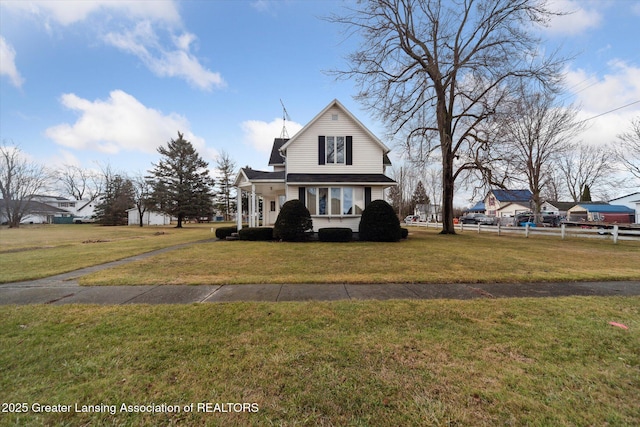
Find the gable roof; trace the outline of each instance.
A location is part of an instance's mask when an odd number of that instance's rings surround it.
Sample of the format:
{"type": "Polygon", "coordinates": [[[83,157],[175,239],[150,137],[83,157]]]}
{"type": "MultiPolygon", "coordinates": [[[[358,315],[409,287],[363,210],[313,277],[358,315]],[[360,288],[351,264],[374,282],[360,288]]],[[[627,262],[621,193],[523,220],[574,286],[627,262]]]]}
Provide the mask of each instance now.
{"type": "Polygon", "coordinates": [[[284,151],[302,135],[330,109],[335,106],[341,110],[363,130],[374,142],[380,146],[385,154],[391,151],[386,145],[367,128],[348,110],[336,99],[335,99],[330,103],[298,132],[296,134],[280,147],[280,151],[284,151]]]}
{"type": "Polygon", "coordinates": [[[544,202],[556,208],[560,211],[566,211],[578,204],[577,202],[571,202],[551,201],[548,200],[544,202]]]}
{"type": "Polygon", "coordinates": [[[272,148],[270,158],[268,165],[270,166],[283,165],[285,164],[285,158],[281,155],[280,151],[281,147],[290,139],[275,138],[272,148]]]}
{"type": "Polygon", "coordinates": [[[502,189],[493,189],[489,191],[491,192],[498,201],[503,202],[529,202],[533,196],[531,192],[527,189],[518,189],[514,190],[502,189]]]}

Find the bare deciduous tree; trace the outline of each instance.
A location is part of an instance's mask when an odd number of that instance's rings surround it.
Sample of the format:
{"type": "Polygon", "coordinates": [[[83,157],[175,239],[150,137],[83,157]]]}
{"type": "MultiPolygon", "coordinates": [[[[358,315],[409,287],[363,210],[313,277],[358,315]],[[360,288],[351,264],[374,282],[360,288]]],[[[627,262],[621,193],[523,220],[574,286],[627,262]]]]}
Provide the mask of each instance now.
{"type": "Polygon", "coordinates": [[[534,24],[544,24],[552,14],[546,7],[544,0],[373,0],[361,3],[345,15],[331,17],[330,21],[345,25],[362,38],[361,48],[349,55],[350,69],[335,72],[339,77],[354,78],[359,88],[356,98],[388,125],[393,134],[406,132],[411,140],[418,140],[440,151],[442,166],[443,233],[454,234],[453,217],[454,186],[457,178],[467,171],[484,167],[483,158],[490,144],[486,134],[477,131],[482,123],[491,119],[509,94],[524,81],[548,89],[556,84],[562,62],[552,56],[545,58],[540,57],[539,40],[532,30],[534,24]]]}
{"type": "Polygon", "coordinates": [[[574,202],[579,201],[582,192],[586,185],[591,191],[597,194],[605,194],[614,183],[612,182],[614,173],[614,166],[609,152],[603,148],[587,145],[580,145],[560,158],[557,167],[562,173],[567,191],[574,202]]]}
{"type": "Polygon", "coordinates": [[[0,145],[0,191],[3,201],[3,214],[10,228],[18,228],[24,216],[28,214],[31,208],[31,204],[37,194],[45,188],[49,175],[45,168],[41,165],[27,160],[24,156],[19,148],[6,145],[0,145]]]}
{"type": "Polygon", "coordinates": [[[534,213],[538,221],[542,202],[541,194],[549,184],[549,179],[558,159],[566,155],[574,146],[574,139],[584,128],[584,123],[576,120],[578,110],[572,107],[560,107],[554,105],[554,100],[552,96],[539,93],[528,93],[523,89],[516,101],[512,103],[514,110],[505,116],[502,124],[504,140],[501,146],[504,151],[501,157],[512,165],[512,170],[517,172],[511,179],[517,182],[525,182],[532,194],[532,198],[534,213]]]}
{"type": "Polygon", "coordinates": [[[133,200],[139,216],[139,226],[142,227],[144,222],[144,215],[154,204],[152,199],[153,189],[153,183],[147,179],[140,173],[132,178],[131,181],[133,189],[133,200]]]}
{"type": "Polygon", "coordinates": [[[90,170],[81,168],[73,165],[66,165],[56,172],[56,177],[62,191],[76,200],[95,200],[101,192],[102,182],[100,174],[90,170]]]}
{"type": "Polygon", "coordinates": [[[631,121],[630,129],[626,132],[619,135],[618,134],[619,142],[616,152],[616,158],[625,168],[628,171],[638,179],[640,180],[640,116],[631,121]]]}
{"type": "Polygon", "coordinates": [[[218,176],[218,183],[220,190],[217,195],[218,202],[218,206],[222,208],[224,212],[224,217],[225,221],[229,221],[231,218],[231,214],[233,202],[232,190],[233,188],[233,180],[236,168],[236,165],[227,152],[222,151],[216,162],[216,169],[218,176]]]}

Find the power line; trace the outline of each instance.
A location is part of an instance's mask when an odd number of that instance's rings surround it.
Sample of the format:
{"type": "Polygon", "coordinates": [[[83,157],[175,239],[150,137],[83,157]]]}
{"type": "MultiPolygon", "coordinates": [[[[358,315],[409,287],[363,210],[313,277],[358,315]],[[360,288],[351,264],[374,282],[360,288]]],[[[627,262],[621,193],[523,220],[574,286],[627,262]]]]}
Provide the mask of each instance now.
{"type": "Polygon", "coordinates": [[[625,108],[633,105],[636,104],[640,103],[640,99],[635,101],[627,104],[613,109],[594,116],[587,119],[581,121],[580,123],[583,123],[594,119],[605,115],[625,108]]]}

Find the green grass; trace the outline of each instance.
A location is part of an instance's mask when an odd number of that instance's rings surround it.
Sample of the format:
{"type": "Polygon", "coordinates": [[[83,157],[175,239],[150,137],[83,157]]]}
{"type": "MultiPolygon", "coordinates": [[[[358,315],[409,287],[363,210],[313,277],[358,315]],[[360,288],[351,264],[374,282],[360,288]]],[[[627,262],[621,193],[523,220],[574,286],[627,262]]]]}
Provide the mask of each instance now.
{"type": "Polygon", "coordinates": [[[452,236],[439,234],[433,230],[412,230],[408,240],[395,243],[354,242],[346,243],[290,243],[223,241],[200,244],[83,277],[79,282],[88,285],[199,284],[290,283],[452,283],[563,281],[582,280],[640,280],[640,243],[625,241],[615,245],[605,240],[571,239],[565,240],[543,236],[526,238],[522,236],[468,233],[452,236]]]}
{"type": "Polygon", "coordinates": [[[36,279],[108,262],[170,246],[193,241],[214,238],[209,224],[189,224],[182,229],[171,227],[108,227],[93,225],[72,225],[45,225],[23,226],[15,230],[0,226],[0,282],[9,282],[36,279]]]}
{"type": "Polygon", "coordinates": [[[0,414],[0,425],[379,425],[532,425],[637,425],[640,420],[640,297],[575,298],[454,301],[439,300],[427,301],[264,303],[207,304],[184,306],[42,306],[0,307],[0,402],[82,405],[127,405],[158,404],[185,405],[201,402],[258,403],[258,413],[100,414],[93,413],[23,414],[0,414]],[[610,320],[628,325],[628,331],[609,325],[610,320]]]}

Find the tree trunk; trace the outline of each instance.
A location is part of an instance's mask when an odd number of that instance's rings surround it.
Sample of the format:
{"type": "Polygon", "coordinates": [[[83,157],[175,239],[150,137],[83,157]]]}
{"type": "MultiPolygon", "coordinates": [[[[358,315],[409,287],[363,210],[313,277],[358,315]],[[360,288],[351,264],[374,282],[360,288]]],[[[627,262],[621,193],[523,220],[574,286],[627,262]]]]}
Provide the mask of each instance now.
{"type": "Polygon", "coordinates": [[[144,212],[139,210],[139,226],[142,227],[143,227],[143,222],[144,212]]]}
{"type": "Polygon", "coordinates": [[[443,187],[442,200],[442,216],[443,226],[441,234],[456,234],[453,221],[453,205],[454,191],[453,168],[453,156],[449,153],[443,153],[442,168],[442,183],[443,187]]]}
{"type": "Polygon", "coordinates": [[[176,228],[182,228],[183,216],[183,214],[181,213],[179,214],[178,215],[177,224],[176,228]]]}

